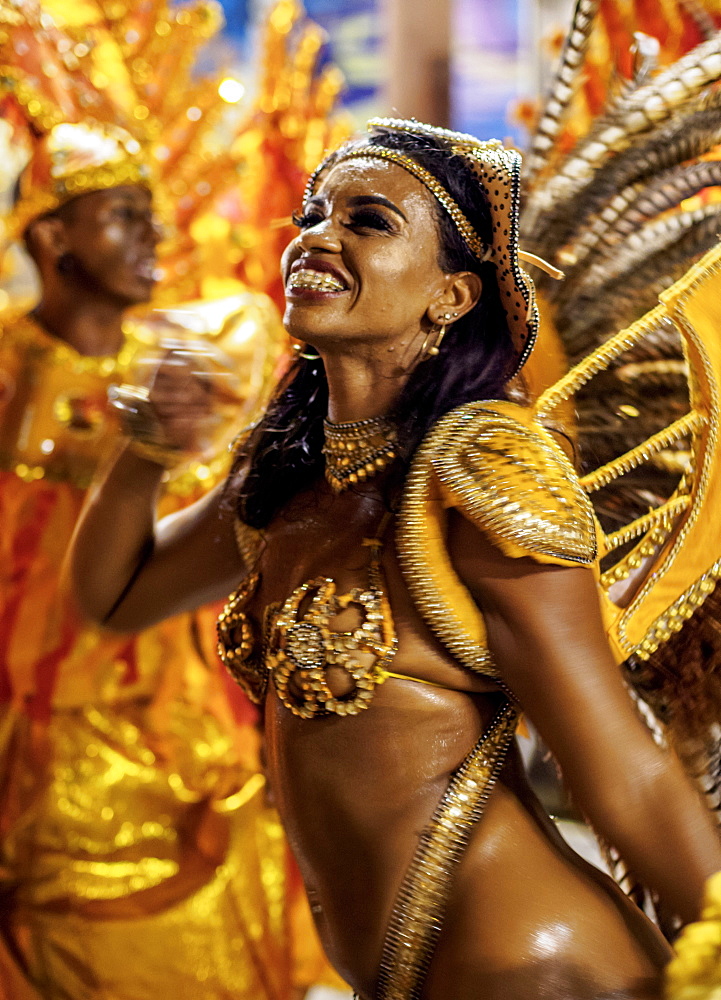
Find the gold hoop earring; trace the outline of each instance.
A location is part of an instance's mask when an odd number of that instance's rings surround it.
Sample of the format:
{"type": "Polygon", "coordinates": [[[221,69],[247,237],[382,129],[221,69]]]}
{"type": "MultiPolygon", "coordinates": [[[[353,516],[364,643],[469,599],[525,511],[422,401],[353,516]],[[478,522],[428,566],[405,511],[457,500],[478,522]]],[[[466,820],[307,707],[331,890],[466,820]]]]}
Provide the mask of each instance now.
{"type": "Polygon", "coordinates": [[[297,357],[302,358],[306,360],[318,360],[321,356],[318,354],[309,354],[303,352],[303,345],[299,343],[295,343],[291,346],[293,351],[297,357]]]}
{"type": "Polygon", "coordinates": [[[438,328],[438,333],[433,345],[429,347],[428,344],[429,338],[436,328],[431,329],[424,340],[421,350],[421,359],[425,360],[429,358],[437,356],[439,353],[440,345],[445,335],[446,329],[446,323],[441,323],[438,328]]]}
{"type": "Polygon", "coordinates": [[[438,332],[437,336],[433,345],[429,347],[428,344],[430,337],[436,328],[435,324],[431,329],[426,336],[422,345],[420,352],[420,360],[427,360],[428,358],[438,356],[441,344],[446,333],[448,322],[457,317],[457,313],[445,313],[442,318],[442,322],[437,326],[438,332]]]}

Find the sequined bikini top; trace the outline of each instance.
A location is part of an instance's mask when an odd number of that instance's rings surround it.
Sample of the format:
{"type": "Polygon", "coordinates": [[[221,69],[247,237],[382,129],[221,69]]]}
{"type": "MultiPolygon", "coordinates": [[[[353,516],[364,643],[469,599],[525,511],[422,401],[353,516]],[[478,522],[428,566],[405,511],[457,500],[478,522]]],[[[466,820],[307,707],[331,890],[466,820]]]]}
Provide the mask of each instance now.
{"type": "Polygon", "coordinates": [[[258,641],[247,612],[248,604],[256,591],[260,578],[258,573],[251,574],[231,596],[218,619],[218,652],[229,671],[251,700],[257,704],[264,699],[271,675],[280,701],[296,716],[306,719],[329,714],[354,715],[369,707],[377,687],[390,677],[413,680],[388,670],[397,649],[397,641],[390,606],[386,595],[381,565],[382,540],[390,515],[383,519],[377,537],[363,540],[370,551],[367,587],[354,587],[347,594],[337,594],[335,581],[327,577],[319,576],[297,587],[282,605],[271,605],[266,609],[262,642],[258,641]],[[360,612],[360,621],[349,631],[334,631],[332,620],[351,607],[360,612]],[[352,683],[348,694],[334,694],[328,681],[328,672],[341,670],[352,683]]]}

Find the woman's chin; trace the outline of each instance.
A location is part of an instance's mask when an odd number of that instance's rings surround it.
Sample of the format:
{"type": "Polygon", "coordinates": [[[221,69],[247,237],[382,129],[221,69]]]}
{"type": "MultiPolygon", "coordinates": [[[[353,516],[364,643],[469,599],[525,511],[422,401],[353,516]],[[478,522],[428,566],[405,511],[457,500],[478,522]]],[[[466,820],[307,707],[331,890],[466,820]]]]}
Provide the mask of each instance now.
{"type": "Polygon", "coordinates": [[[319,348],[326,345],[337,343],[347,338],[336,327],[330,328],[314,323],[305,321],[308,317],[300,317],[296,311],[287,307],[283,318],[284,326],[290,337],[296,340],[319,348]]]}

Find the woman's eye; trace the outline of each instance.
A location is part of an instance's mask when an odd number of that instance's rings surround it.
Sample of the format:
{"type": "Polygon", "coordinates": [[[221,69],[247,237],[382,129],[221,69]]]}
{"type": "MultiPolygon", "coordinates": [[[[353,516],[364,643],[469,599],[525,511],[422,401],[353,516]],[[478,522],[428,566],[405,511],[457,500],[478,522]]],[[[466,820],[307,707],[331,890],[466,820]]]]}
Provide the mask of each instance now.
{"type": "Polygon", "coordinates": [[[394,227],[388,218],[383,214],[379,212],[365,209],[365,210],[353,212],[346,226],[356,228],[367,228],[385,231],[392,231],[394,227]]]}
{"type": "Polygon", "coordinates": [[[323,221],[323,217],[318,212],[310,211],[311,212],[300,213],[294,212],[292,215],[292,221],[294,225],[300,229],[305,229],[313,227],[323,221]]]}
{"type": "MultiPolygon", "coordinates": [[[[370,229],[384,231],[391,231],[393,226],[389,219],[383,214],[373,210],[364,209],[351,213],[348,221],[342,224],[348,229],[370,229]]],[[[325,217],[317,210],[311,210],[304,213],[293,213],[292,222],[300,229],[311,228],[325,221],[325,217]]]]}

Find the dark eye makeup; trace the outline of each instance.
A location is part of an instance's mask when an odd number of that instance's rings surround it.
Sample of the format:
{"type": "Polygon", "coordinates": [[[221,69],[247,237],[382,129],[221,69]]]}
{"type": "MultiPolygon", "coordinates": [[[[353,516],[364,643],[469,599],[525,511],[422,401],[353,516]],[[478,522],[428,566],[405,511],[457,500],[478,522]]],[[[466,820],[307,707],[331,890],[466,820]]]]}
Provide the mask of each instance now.
{"type": "MultiPolygon", "coordinates": [[[[351,229],[372,229],[387,232],[393,231],[395,227],[385,214],[367,207],[351,210],[348,222],[343,223],[344,227],[351,229]]],[[[312,209],[302,213],[293,213],[292,218],[293,223],[301,230],[313,227],[324,221],[324,217],[318,209],[312,209]]]]}
{"type": "Polygon", "coordinates": [[[391,221],[381,212],[368,208],[360,208],[350,212],[350,222],[344,224],[348,228],[367,228],[376,229],[389,232],[394,230],[395,228],[391,221]]]}
{"type": "Polygon", "coordinates": [[[318,210],[303,212],[293,212],[291,218],[294,225],[300,229],[305,229],[310,228],[322,221],[323,217],[318,210]]]}

